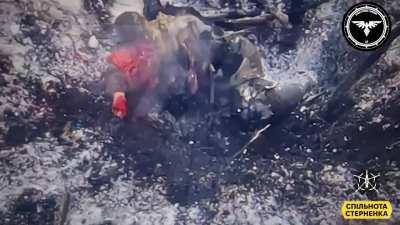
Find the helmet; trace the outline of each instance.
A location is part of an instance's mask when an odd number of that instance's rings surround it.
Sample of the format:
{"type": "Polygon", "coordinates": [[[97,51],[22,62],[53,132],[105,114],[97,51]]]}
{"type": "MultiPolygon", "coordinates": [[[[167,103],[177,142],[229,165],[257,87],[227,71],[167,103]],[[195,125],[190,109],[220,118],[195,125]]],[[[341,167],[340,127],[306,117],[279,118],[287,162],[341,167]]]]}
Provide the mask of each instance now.
{"type": "Polygon", "coordinates": [[[118,36],[120,42],[125,42],[132,41],[143,38],[146,36],[146,21],[144,17],[138,13],[134,12],[125,12],[123,13],[117,17],[114,23],[115,29],[118,36]]]}

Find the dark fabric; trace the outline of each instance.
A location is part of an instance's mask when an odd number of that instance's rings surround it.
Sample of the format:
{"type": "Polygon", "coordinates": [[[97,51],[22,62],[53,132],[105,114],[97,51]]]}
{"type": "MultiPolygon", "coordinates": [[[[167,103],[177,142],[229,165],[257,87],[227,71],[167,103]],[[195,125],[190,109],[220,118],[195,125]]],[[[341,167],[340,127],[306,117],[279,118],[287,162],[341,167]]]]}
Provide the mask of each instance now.
{"type": "Polygon", "coordinates": [[[124,12],[116,18],[114,25],[115,30],[118,36],[118,41],[120,44],[129,42],[144,38],[147,34],[144,27],[145,23],[145,18],[139,14],[135,12],[124,12]]]}
{"type": "Polygon", "coordinates": [[[157,17],[161,8],[161,4],[160,4],[159,0],[145,0],[144,3],[144,5],[143,14],[148,21],[155,20],[157,17]]]}
{"type": "Polygon", "coordinates": [[[112,97],[115,92],[127,92],[128,90],[128,88],[126,83],[124,80],[123,76],[119,71],[114,68],[111,68],[106,71],[103,74],[105,85],[105,92],[108,96],[112,97]]]}

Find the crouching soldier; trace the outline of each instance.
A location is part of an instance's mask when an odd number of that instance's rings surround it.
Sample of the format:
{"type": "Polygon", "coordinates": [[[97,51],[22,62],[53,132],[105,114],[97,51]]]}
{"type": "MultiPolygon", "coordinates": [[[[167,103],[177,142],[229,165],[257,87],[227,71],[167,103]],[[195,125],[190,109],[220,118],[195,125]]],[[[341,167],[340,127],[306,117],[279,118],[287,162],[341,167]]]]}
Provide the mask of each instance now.
{"type": "Polygon", "coordinates": [[[155,103],[155,90],[159,82],[159,71],[160,59],[158,50],[154,42],[148,35],[143,17],[134,13],[123,13],[116,19],[115,24],[116,31],[118,38],[118,44],[107,59],[111,66],[104,74],[105,84],[105,90],[108,95],[112,96],[113,100],[112,110],[114,115],[122,119],[128,116],[136,118],[146,116],[151,110],[155,103]]]}
{"type": "Polygon", "coordinates": [[[185,92],[192,95],[196,93],[199,88],[198,74],[206,74],[206,67],[205,63],[208,53],[198,40],[200,34],[205,28],[200,26],[201,22],[193,16],[180,16],[174,17],[161,15],[154,21],[148,22],[140,14],[132,12],[125,12],[116,18],[115,29],[120,42],[108,58],[111,68],[105,72],[106,93],[113,97],[113,113],[120,118],[124,118],[128,116],[139,117],[144,117],[156,107],[162,105],[167,96],[181,92],[185,92]]]}

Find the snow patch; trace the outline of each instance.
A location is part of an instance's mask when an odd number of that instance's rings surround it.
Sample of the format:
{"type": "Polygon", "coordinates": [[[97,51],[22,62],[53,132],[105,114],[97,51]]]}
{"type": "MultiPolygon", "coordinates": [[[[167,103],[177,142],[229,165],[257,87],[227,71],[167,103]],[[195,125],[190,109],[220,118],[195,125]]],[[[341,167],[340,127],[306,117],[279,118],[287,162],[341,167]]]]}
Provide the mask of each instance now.
{"type": "Polygon", "coordinates": [[[131,12],[136,12],[142,14],[143,12],[144,4],[142,0],[116,0],[110,10],[112,16],[115,18],[124,12],[133,11],[131,12]]]}
{"type": "Polygon", "coordinates": [[[51,0],[54,2],[58,2],[61,6],[62,4],[63,8],[67,9],[73,12],[73,13],[77,13],[83,9],[82,4],[82,0],[51,0]]]}

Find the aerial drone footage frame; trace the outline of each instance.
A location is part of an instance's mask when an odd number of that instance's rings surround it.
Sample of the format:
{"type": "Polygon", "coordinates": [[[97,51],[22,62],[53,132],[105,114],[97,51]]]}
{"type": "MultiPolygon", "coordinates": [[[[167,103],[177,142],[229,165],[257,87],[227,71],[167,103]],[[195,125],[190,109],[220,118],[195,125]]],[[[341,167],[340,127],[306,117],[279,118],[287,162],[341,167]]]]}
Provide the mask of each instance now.
{"type": "Polygon", "coordinates": [[[348,0],[71,0],[0,0],[0,225],[58,225],[205,224],[330,225],[399,224],[400,168],[400,2],[387,0],[368,2],[348,0]],[[350,14],[358,9],[360,14],[350,14]]]}

